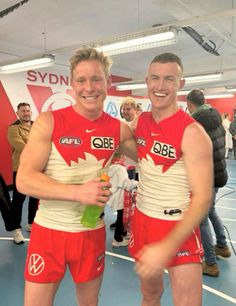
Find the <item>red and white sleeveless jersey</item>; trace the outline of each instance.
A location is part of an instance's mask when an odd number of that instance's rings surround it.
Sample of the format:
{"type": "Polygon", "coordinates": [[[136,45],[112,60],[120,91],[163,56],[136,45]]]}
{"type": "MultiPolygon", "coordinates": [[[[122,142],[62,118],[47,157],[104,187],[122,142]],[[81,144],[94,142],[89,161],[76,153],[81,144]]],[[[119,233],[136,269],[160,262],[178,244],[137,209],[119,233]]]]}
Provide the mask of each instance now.
{"type": "MultiPolygon", "coordinates": [[[[109,165],[114,152],[119,145],[120,139],[120,121],[103,112],[102,116],[96,120],[92,121],[80,116],[71,106],[60,110],[53,111],[54,127],[52,138],[52,145],[49,157],[44,173],[50,177],[60,182],[68,184],[82,184],[99,176],[102,169],[106,169],[109,165]]],[[[85,207],[78,202],[49,200],[40,200],[39,209],[35,218],[35,222],[43,226],[54,229],[74,232],[79,231],[84,229],[80,222],[81,216],[85,207]]]]}
{"type": "Polygon", "coordinates": [[[163,211],[167,212],[174,209],[178,209],[182,212],[186,210],[190,203],[190,191],[187,177],[184,165],[181,148],[181,144],[185,128],[195,120],[182,110],[178,110],[175,114],[170,117],[165,119],[157,124],[153,118],[151,112],[144,112],[140,115],[135,133],[136,140],[138,148],[138,156],[140,169],[139,184],[137,198],[137,207],[145,214],[149,216],[161,219],[170,219],[172,220],[181,219],[181,214],[167,214],[163,211]]]}

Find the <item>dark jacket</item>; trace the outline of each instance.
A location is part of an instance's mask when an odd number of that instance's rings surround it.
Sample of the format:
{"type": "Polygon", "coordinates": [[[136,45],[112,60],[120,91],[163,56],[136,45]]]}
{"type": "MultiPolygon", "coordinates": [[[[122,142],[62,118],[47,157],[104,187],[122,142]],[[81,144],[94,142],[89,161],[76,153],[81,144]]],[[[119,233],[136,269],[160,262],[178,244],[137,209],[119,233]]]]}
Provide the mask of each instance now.
{"type": "Polygon", "coordinates": [[[191,116],[202,125],[212,141],[213,147],[214,172],[214,187],[222,187],[226,185],[228,178],[226,167],[225,154],[225,130],[222,124],[222,119],[219,113],[216,109],[204,106],[197,109],[191,116]]]}
{"type": "Polygon", "coordinates": [[[232,136],[236,135],[236,116],[234,116],[234,119],[231,123],[229,128],[229,132],[230,132],[232,136]]]}

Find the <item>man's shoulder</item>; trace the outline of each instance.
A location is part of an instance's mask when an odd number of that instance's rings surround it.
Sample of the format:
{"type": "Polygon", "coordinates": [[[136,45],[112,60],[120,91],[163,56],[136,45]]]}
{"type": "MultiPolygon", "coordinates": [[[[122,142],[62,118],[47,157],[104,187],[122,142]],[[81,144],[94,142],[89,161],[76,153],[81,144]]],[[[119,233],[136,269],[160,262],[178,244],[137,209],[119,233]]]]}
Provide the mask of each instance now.
{"type": "Polygon", "coordinates": [[[214,108],[211,108],[203,110],[195,114],[194,119],[198,122],[208,131],[214,130],[222,125],[222,119],[220,113],[214,108]]]}
{"type": "Polygon", "coordinates": [[[21,124],[20,120],[16,120],[16,121],[10,124],[9,127],[9,128],[12,127],[16,127],[20,125],[21,124]]]}

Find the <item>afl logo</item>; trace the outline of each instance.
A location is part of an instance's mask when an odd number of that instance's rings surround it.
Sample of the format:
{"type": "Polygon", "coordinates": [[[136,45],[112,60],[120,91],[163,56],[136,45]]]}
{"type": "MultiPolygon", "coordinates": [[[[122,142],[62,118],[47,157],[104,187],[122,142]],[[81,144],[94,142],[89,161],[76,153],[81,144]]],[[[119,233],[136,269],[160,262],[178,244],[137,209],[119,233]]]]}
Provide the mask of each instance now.
{"type": "Polygon", "coordinates": [[[67,137],[64,137],[60,138],[59,143],[63,145],[70,146],[77,146],[81,145],[82,142],[80,138],[75,137],[71,136],[67,137]]]}
{"type": "Polygon", "coordinates": [[[36,275],[40,274],[44,270],[45,264],[44,260],[40,255],[36,254],[32,254],[29,258],[28,265],[28,271],[30,275],[36,275]]]}

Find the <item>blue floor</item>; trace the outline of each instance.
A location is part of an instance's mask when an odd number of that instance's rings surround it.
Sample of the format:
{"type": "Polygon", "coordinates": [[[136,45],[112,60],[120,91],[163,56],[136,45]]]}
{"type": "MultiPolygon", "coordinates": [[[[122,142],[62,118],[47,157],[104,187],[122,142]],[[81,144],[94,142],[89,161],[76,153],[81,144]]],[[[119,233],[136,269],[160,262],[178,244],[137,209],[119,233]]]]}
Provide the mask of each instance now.
{"type": "MultiPolygon", "coordinates": [[[[107,247],[106,266],[102,288],[100,294],[100,299],[99,306],[137,306],[141,305],[141,297],[139,289],[139,281],[133,269],[134,264],[128,253],[126,248],[112,249],[111,244],[113,237],[113,233],[107,225],[107,247]]],[[[15,245],[12,240],[11,233],[5,231],[1,222],[0,225],[0,305],[5,306],[23,306],[23,293],[24,287],[23,272],[26,253],[28,242],[23,245],[15,245]]],[[[220,275],[218,278],[214,278],[203,276],[203,306],[231,306],[236,304],[236,257],[232,250],[232,256],[226,260],[219,259],[220,275]]],[[[236,160],[227,160],[227,165],[229,176],[229,180],[226,187],[220,189],[217,196],[217,209],[226,227],[228,228],[233,246],[236,248],[236,179],[236,160]]],[[[57,306],[77,306],[74,291],[74,286],[69,273],[67,273],[58,291],[54,305],[57,306]]],[[[165,292],[162,299],[162,305],[167,306],[172,306],[171,293],[168,274],[165,274],[165,292]]],[[[108,207],[106,210],[106,222],[108,225],[115,220],[115,216],[108,207]]],[[[24,213],[22,226],[26,225],[26,217],[27,205],[24,205],[24,213]]],[[[23,228],[23,234],[29,239],[29,234],[23,228]]]]}

